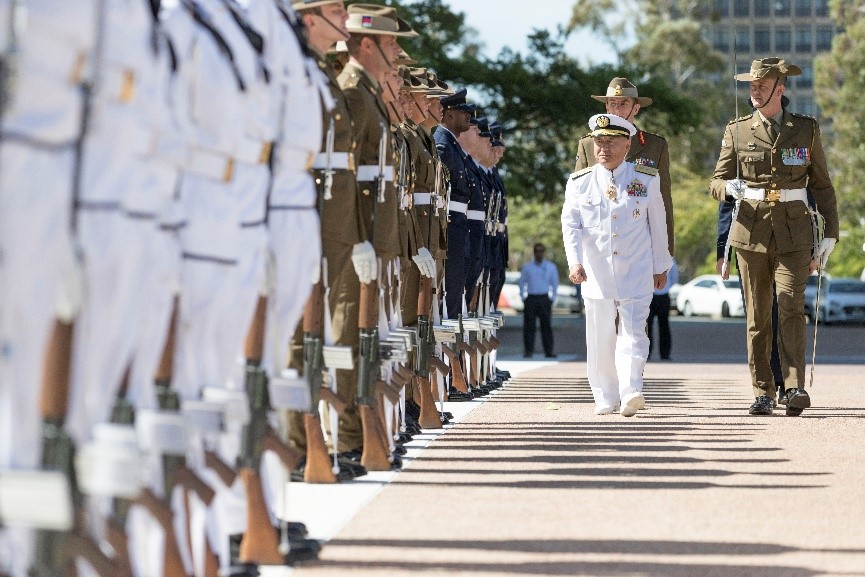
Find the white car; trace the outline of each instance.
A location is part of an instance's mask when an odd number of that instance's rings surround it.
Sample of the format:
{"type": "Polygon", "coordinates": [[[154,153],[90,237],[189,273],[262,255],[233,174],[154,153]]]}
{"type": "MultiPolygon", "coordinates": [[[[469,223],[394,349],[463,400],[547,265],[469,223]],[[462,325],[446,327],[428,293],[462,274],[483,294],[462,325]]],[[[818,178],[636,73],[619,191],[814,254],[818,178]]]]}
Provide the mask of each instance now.
{"type": "Polygon", "coordinates": [[[728,280],[723,280],[721,276],[716,274],[698,276],[681,287],[676,298],[676,308],[685,316],[703,315],[729,317],[745,315],[741,291],[738,276],[730,276],[728,280]]]}
{"type": "MultiPolygon", "coordinates": [[[[821,282],[821,292],[817,313],[820,324],[830,324],[834,322],[865,322],[865,282],[850,278],[835,278],[821,282]]],[[[813,309],[807,313],[812,322],[814,313],[813,309]]]]}

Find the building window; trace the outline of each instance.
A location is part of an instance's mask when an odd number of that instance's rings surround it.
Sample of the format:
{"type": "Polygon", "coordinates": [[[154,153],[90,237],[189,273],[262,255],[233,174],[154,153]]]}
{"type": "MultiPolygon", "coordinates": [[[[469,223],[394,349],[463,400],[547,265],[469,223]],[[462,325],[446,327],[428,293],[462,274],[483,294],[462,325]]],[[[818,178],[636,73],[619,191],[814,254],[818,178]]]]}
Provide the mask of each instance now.
{"type": "Polygon", "coordinates": [[[820,17],[825,17],[829,15],[828,0],[815,0],[814,4],[815,16],[820,17]]]}
{"type": "Polygon", "coordinates": [[[737,52],[751,52],[751,45],[750,28],[745,28],[736,30],[735,35],[735,48],[737,52]]]}
{"type": "Polygon", "coordinates": [[[775,43],[774,50],[777,52],[789,52],[791,48],[791,31],[789,27],[775,27],[774,45],[775,43]]]}
{"type": "Polygon", "coordinates": [[[796,81],[796,87],[802,89],[810,89],[813,85],[813,65],[809,62],[803,62],[800,67],[802,72],[801,76],[795,77],[796,81]]]}
{"type": "Polygon", "coordinates": [[[754,0],[754,16],[770,16],[770,0],[754,0]]]}
{"type": "Polygon", "coordinates": [[[724,28],[714,28],[713,31],[712,45],[714,49],[724,53],[729,52],[730,44],[729,33],[726,27],[724,28]]]}
{"type": "Polygon", "coordinates": [[[795,30],[795,48],[796,52],[801,52],[808,53],[812,52],[812,30],[810,25],[798,25],[795,30]]]}
{"type": "Polygon", "coordinates": [[[790,16],[791,12],[791,0],[774,0],[773,4],[774,12],[775,16],[790,16]]]}
{"type": "Polygon", "coordinates": [[[713,5],[713,12],[715,16],[722,17],[729,17],[729,4],[728,0],[714,0],[713,5]]]}
{"type": "Polygon", "coordinates": [[[831,50],[833,34],[833,29],[829,26],[819,26],[815,28],[815,51],[826,51],[831,50]]]}
{"type": "Polygon", "coordinates": [[[734,0],[734,17],[750,17],[750,0],[734,0]]]}
{"type": "Polygon", "coordinates": [[[795,16],[800,17],[811,17],[812,0],[795,0],[795,16]]]}
{"type": "Polygon", "coordinates": [[[754,31],[754,52],[766,53],[771,51],[771,31],[766,27],[756,27],[754,31]]]}

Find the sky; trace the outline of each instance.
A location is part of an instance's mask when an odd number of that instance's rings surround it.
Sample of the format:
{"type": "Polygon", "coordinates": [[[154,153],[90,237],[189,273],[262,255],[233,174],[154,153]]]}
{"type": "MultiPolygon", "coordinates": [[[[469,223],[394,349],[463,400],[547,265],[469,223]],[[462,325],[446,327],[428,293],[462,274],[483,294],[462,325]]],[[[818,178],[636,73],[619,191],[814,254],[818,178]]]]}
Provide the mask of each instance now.
{"type": "MultiPolygon", "coordinates": [[[[491,57],[497,55],[502,48],[507,46],[516,51],[525,53],[527,49],[527,38],[533,29],[541,28],[554,31],[558,25],[567,25],[574,0],[450,0],[449,4],[454,11],[466,13],[466,24],[479,31],[479,35],[485,46],[485,54],[491,57]]],[[[614,54],[607,44],[594,37],[591,33],[582,31],[572,35],[567,45],[567,52],[582,64],[612,63],[615,59],[614,54]]]]}

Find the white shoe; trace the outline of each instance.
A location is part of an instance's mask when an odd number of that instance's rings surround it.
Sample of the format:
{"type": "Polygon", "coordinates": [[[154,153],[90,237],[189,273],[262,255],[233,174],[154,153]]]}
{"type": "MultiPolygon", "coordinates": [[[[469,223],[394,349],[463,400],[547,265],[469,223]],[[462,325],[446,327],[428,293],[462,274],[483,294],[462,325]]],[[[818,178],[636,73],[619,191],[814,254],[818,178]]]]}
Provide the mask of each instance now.
{"type": "Polygon", "coordinates": [[[633,417],[637,412],[645,407],[645,399],[642,393],[638,392],[625,396],[622,400],[622,404],[620,414],[625,417],[633,417]]]}
{"type": "Polygon", "coordinates": [[[595,415],[604,415],[613,414],[619,411],[619,405],[614,406],[608,405],[596,405],[595,410],[595,415]]]}

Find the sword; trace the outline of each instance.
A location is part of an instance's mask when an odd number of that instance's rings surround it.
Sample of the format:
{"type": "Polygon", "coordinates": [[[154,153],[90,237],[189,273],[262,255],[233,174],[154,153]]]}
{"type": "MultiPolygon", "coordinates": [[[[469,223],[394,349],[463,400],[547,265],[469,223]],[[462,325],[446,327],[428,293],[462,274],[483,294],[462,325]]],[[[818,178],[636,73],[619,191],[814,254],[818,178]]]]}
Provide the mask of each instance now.
{"type": "MultiPolygon", "coordinates": [[[[723,263],[721,269],[722,278],[729,278],[729,272],[732,229],[737,220],[741,203],[741,195],[737,195],[733,212],[731,216],[730,228],[728,232],[725,244],[723,263]]],[[[734,34],[733,43],[734,61],[733,59],[734,69],[733,79],[734,85],[735,118],[739,119],[738,84],[735,78],[737,70],[737,53],[735,36],[734,34]]],[[[735,127],[734,146],[737,156],[739,149],[738,128],[735,127]]],[[[737,157],[736,168],[736,180],[740,180],[740,165],[737,157]]]]}
{"type": "Polygon", "coordinates": [[[326,145],[325,149],[326,157],[326,166],[324,174],[324,200],[332,200],[332,192],[334,171],[333,166],[333,158],[335,135],[335,124],[332,117],[329,122],[329,126],[326,138],[326,145]]]}
{"type": "Polygon", "coordinates": [[[378,197],[377,201],[382,204],[385,200],[385,190],[386,186],[385,175],[386,157],[388,133],[388,128],[385,123],[381,123],[382,132],[379,147],[379,152],[378,167],[379,171],[377,179],[378,197]]]}

